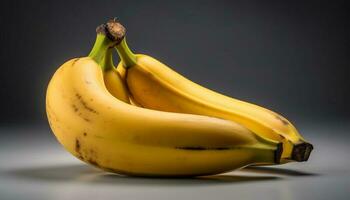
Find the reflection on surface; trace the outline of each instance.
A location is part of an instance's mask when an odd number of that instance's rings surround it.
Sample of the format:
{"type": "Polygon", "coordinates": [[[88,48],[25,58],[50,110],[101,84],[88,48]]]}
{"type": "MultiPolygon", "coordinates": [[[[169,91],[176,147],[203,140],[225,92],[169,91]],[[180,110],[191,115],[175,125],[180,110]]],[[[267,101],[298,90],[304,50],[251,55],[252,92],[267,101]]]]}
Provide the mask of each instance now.
{"type": "Polygon", "coordinates": [[[49,166],[14,169],[6,171],[4,175],[12,176],[23,179],[28,179],[32,181],[48,181],[52,182],[67,181],[73,181],[87,183],[115,184],[130,185],[156,185],[160,186],[165,185],[167,186],[172,185],[196,185],[219,184],[238,183],[245,182],[268,181],[281,179],[280,177],[268,175],[264,176],[244,175],[237,175],[227,174],[208,176],[189,178],[153,178],[133,177],[116,174],[105,172],[87,165],[65,165],[61,166],[49,166]]]}

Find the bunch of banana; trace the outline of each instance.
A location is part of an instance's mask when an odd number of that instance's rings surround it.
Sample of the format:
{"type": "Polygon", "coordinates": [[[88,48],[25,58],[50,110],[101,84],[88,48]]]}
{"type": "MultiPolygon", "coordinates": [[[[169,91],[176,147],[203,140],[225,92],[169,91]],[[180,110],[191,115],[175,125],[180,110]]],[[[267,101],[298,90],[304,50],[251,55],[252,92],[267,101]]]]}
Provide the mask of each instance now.
{"type": "MultiPolygon", "coordinates": [[[[225,96],[210,90],[195,83],[187,79],[157,60],[149,56],[140,54],[133,54],[127,44],[125,36],[116,47],[118,53],[121,61],[117,67],[118,72],[126,83],[130,93],[130,100],[136,104],[145,108],[171,112],[195,114],[215,117],[228,120],[239,123],[261,137],[270,139],[283,144],[282,163],[293,161],[307,161],[312,150],[313,146],[304,139],[293,125],[286,119],[280,115],[268,109],[249,103],[225,96]]],[[[118,23],[110,21],[109,24],[118,23]]]]}
{"type": "Polygon", "coordinates": [[[72,59],[63,64],[54,74],[47,88],[46,101],[46,108],[49,124],[58,141],[72,154],[83,161],[105,170],[122,174],[144,176],[195,176],[216,174],[241,168],[250,165],[276,164],[283,163],[290,159],[299,160],[306,160],[311,149],[310,144],[298,140],[299,144],[293,143],[290,138],[285,136],[290,134],[270,133],[282,135],[286,139],[276,139],[268,136],[266,129],[271,122],[264,123],[260,129],[248,124],[258,124],[265,118],[256,111],[261,120],[253,120],[243,109],[239,111],[248,123],[243,120],[238,120],[238,111],[230,111],[235,101],[205,89],[188,81],[151,57],[132,54],[126,44],[125,37],[125,28],[114,20],[97,27],[97,37],[90,54],[86,57],[72,59]],[[122,60],[117,69],[113,66],[112,53],[115,46],[122,60]],[[292,153],[284,149],[285,140],[292,144],[292,153]],[[182,80],[181,86],[171,81],[182,80]],[[211,102],[220,97],[220,103],[211,102]],[[156,95],[152,97],[145,97],[145,95],[156,95]],[[187,87],[193,87],[192,91],[187,87]]]}

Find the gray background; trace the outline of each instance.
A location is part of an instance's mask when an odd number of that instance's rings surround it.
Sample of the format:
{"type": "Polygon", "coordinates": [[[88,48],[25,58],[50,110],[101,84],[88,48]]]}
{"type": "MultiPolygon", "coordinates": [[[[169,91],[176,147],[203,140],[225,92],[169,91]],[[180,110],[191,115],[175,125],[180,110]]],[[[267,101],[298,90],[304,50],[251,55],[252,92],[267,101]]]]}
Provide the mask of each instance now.
{"type": "Polygon", "coordinates": [[[0,199],[74,199],[78,198],[93,199],[109,198],[134,199],[196,199],[255,199],[348,199],[350,187],[349,158],[349,100],[350,51],[349,4],[344,1],[193,1],[90,1],[86,0],[68,1],[14,1],[1,1],[0,11],[1,35],[0,39],[1,45],[0,101],[1,105],[0,126],[0,199]],[[126,26],[128,41],[134,52],[148,54],[162,61],[192,80],[216,91],[269,108],[280,113],[293,122],[304,136],[316,146],[308,162],[291,164],[269,168],[249,169],[204,179],[148,179],[124,177],[108,174],[92,168],[75,159],[61,148],[50,132],[45,115],[45,92],[47,84],[55,70],[68,59],[87,55],[95,39],[95,26],[115,16],[126,26]]]}
{"type": "Polygon", "coordinates": [[[350,64],[349,53],[349,8],[346,1],[209,1],[96,1],[78,0],[74,1],[2,1],[1,12],[1,61],[2,65],[0,94],[3,107],[0,117],[2,123],[46,123],[44,102],[46,87],[51,76],[60,65],[71,58],[87,55],[95,39],[95,27],[108,19],[116,16],[127,28],[128,41],[134,51],[151,55],[193,80],[219,92],[267,107],[285,115],[291,120],[298,123],[305,118],[309,120],[328,118],[349,118],[349,68],[350,64]]]}

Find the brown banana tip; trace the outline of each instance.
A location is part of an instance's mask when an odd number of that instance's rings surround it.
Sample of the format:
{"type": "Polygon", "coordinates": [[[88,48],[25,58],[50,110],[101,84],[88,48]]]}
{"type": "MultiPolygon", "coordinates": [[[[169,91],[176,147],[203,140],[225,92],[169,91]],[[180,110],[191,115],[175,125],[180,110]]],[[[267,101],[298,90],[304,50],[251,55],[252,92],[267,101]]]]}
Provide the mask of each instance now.
{"type": "Polygon", "coordinates": [[[292,159],[298,162],[303,162],[308,160],[312,150],[313,150],[313,145],[309,143],[303,142],[305,143],[301,143],[294,146],[292,152],[292,159]]]}
{"type": "Polygon", "coordinates": [[[107,23],[99,25],[96,29],[97,34],[102,34],[106,35],[109,39],[116,42],[116,44],[118,44],[122,41],[125,36],[126,30],[124,26],[118,22],[116,18],[113,19],[108,21],[107,23]]]}
{"type": "Polygon", "coordinates": [[[125,36],[126,31],[125,27],[114,18],[113,20],[109,20],[106,24],[106,29],[110,35],[111,36],[112,36],[114,40],[118,43],[120,43],[125,36]]]}

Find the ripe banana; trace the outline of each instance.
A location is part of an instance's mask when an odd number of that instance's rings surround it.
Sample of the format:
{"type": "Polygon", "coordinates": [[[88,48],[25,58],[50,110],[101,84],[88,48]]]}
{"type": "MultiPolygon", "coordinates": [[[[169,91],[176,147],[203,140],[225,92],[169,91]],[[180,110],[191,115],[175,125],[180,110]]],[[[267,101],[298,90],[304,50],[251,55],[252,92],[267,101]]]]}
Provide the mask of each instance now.
{"type": "MultiPolygon", "coordinates": [[[[252,164],[270,164],[279,163],[281,159],[282,147],[280,143],[264,139],[256,135],[244,127],[231,121],[205,116],[158,111],[135,106],[115,97],[108,90],[106,82],[106,76],[120,84],[119,90],[123,90],[122,81],[115,72],[110,72],[111,56],[109,48],[118,43],[124,36],[118,34],[122,28],[118,26],[102,26],[103,31],[99,31],[94,47],[88,57],[72,59],[62,65],[55,73],[49,83],[46,96],[46,108],[49,124],[58,141],[72,154],[83,161],[105,170],[130,175],[153,176],[194,176],[215,174],[240,168],[252,164]]],[[[127,97],[127,93],[120,94],[115,90],[116,96],[127,97]]]]}
{"type": "Polygon", "coordinates": [[[130,97],[128,91],[127,87],[126,89],[126,84],[124,80],[114,66],[113,59],[112,61],[112,56],[113,48],[109,48],[105,56],[102,61],[102,66],[106,66],[103,74],[104,78],[104,82],[107,89],[112,95],[118,99],[127,103],[131,103],[130,101],[130,97]]]}
{"type": "Polygon", "coordinates": [[[139,54],[135,55],[129,48],[125,38],[116,47],[121,60],[117,68],[123,78],[126,82],[130,93],[135,102],[143,107],[158,110],[172,112],[196,114],[221,118],[240,123],[255,133],[263,137],[282,142],[284,150],[282,156],[283,162],[296,161],[307,161],[313,148],[311,144],[306,142],[293,125],[286,119],[280,115],[274,112],[259,106],[232,98],[220,94],[203,87],[185,78],[157,60],[149,56],[139,54]]]}

